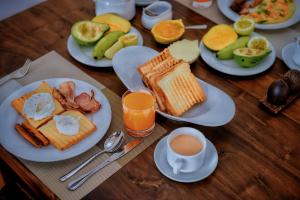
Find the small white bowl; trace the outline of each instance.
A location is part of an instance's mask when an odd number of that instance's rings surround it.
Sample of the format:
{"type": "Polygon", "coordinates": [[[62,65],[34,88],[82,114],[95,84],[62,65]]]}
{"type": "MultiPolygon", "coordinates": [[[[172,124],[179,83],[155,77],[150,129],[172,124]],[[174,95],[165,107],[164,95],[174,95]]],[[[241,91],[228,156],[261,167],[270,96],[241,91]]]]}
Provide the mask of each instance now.
{"type": "Polygon", "coordinates": [[[145,28],[149,30],[157,23],[164,20],[168,20],[172,19],[172,5],[169,3],[165,1],[157,1],[148,6],[143,10],[142,19],[142,24],[145,28]],[[147,14],[146,13],[146,9],[155,13],[160,13],[156,16],[151,16],[147,14]]]}
{"type": "Polygon", "coordinates": [[[117,0],[93,0],[95,1],[95,5],[96,15],[99,15],[107,13],[114,13],[119,15],[128,20],[130,20],[135,16],[136,12],[135,4],[135,0],[121,0],[123,1],[117,0]]]}

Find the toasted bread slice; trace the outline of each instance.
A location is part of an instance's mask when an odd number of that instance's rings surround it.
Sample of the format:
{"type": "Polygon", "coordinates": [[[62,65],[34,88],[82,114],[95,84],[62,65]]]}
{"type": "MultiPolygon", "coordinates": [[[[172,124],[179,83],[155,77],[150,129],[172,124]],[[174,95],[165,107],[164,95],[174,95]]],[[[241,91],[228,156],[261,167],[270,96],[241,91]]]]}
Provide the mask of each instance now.
{"type": "Polygon", "coordinates": [[[155,83],[156,78],[168,71],[172,68],[174,68],[174,66],[180,62],[179,60],[175,60],[171,57],[165,60],[158,65],[154,67],[153,66],[153,71],[146,74],[144,78],[145,78],[150,86],[149,88],[152,90],[157,100],[159,107],[161,111],[165,111],[166,110],[164,101],[159,95],[159,94],[156,82],[155,83]]]}
{"type": "Polygon", "coordinates": [[[79,132],[75,135],[70,136],[60,133],[56,127],[56,123],[53,119],[48,122],[44,125],[39,128],[38,130],[45,136],[49,139],[51,144],[55,147],[60,150],[64,150],[79,142],[88,136],[96,130],[96,127],[92,121],[86,116],[81,113],[81,112],[73,110],[69,110],[59,114],[62,115],[69,115],[75,117],[80,117],[79,121],[80,125],[79,132]]]}
{"type": "Polygon", "coordinates": [[[41,82],[38,88],[37,89],[22,96],[18,98],[13,100],[11,103],[12,107],[34,128],[38,128],[39,127],[51,119],[53,115],[58,114],[64,111],[64,109],[60,103],[55,99],[54,100],[55,106],[55,110],[54,110],[52,115],[40,120],[35,120],[27,117],[23,112],[23,108],[25,101],[31,97],[33,95],[38,93],[47,92],[51,94],[52,95],[54,88],[50,87],[47,82],[41,82]]]}
{"type": "Polygon", "coordinates": [[[182,61],[176,65],[168,71],[162,74],[156,78],[156,83],[159,90],[157,90],[165,103],[166,109],[169,113],[175,116],[180,116],[194,105],[198,103],[203,102],[206,98],[205,94],[195,77],[191,72],[189,64],[183,61],[182,61]]]}
{"type": "Polygon", "coordinates": [[[29,121],[25,121],[22,123],[22,127],[33,136],[39,140],[42,144],[44,146],[50,145],[49,144],[49,140],[35,128],[31,126],[28,122],[29,121]]]}
{"type": "Polygon", "coordinates": [[[168,58],[172,56],[171,55],[170,52],[168,48],[167,48],[164,50],[158,55],[153,58],[147,62],[139,66],[138,69],[139,73],[144,77],[147,73],[152,71],[153,67],[157,65],[168,58]]]}
{"type": "Polygon", "coordinates": [[[43,146],[42,142],[33,136],[22,126],[18,124],[16,124],[15,127],[16,130],[24,139],[35,147],[37,148],[41,148],[43,146]]]}

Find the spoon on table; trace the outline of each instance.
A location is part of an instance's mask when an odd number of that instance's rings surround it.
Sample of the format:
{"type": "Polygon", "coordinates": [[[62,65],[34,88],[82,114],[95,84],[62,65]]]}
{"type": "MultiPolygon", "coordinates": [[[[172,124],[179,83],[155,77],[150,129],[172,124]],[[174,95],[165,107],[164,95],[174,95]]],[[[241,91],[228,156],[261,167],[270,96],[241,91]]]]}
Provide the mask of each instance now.
{"type": "Polygon", "coordinates": [[[104,143],[104,150],[97,152],[87,159],[81,163],[69,172],[63,176],[59,179],[62,182],[64,182],[75,174],[92,161],[100,155],[104,153],[109,152],[111,153],[117,151],[121,146],[123,142],[124,138],[124,134],[122,131],[118,131],[116,132],[115,132],[106,139],[104,143]]]}
{"type": "Polygon", "coordinates": [[[201,24],[197,25],[185,26],[185,29],[196,29],[200,30],[203,29],[207,29],[207,25],[205,24],[201,24]]]}

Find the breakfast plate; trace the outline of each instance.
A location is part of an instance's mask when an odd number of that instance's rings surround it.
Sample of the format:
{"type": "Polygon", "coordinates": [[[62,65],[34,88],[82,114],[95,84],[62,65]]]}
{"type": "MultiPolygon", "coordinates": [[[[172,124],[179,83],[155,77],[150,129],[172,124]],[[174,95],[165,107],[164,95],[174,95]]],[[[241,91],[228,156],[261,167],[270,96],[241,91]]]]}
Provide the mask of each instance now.
{"type": "MultiPolygon", "coordinates": [[[[112,65],[112,60],[110,60],[106,58],[104,58],[100,60],[95,60],[92,56],[93,46],[91,47],[84,47],[77,44],[72,36],[70,35],[67,42],[67,48],[70,55],[76,60],[80,62],[89,66],[98,67],[111,67],[112,65]]],[[[138,38],[138,45],[142,46],[143,44],[143,39],[141,34],[136,28],[132,27],[129,33],[137,34],[138,38]]]]}
{"type": "MultiPolygon", "coordinates": [[[[173,116],[164,112],[157,110],[157,112],[167,118],[178,121],[184,121],[200,125],[215,127],[216,126],[220,126],[226,124],[231,121],[234,116],[235,112],[235,105],[232,99],[225,93],[219,89],[197,78],[197,80],[204,90],[207,96],[207,100],[203,103],[195,106],[185,113],[180,117],[173,116]]],[[[137,88],[145,87],[141,78],[136,68],[141,64],[157,55],[159,53],[151,48],[138,46],[134,46],[132,47],[128,47],[121,50],[117,53],[113,59],[113,67],[120,80],[124,83],[126,87],[130,90],[137,88]]]]}
{"type": "Polygon", "coordinates": [[[0,126],[2,130],[2,134],[0,136],[1,145],[8,151],[16,156],[27,160],[41,162],[50,162],[63,160],[74,157],[88,150],[98,143],[107,131],[111,122],[111,108],[108,100],[102,92],[97,88],[85,82],[78,80],[66,78],[54,78],[45,80],[51,87],[58,87],[63,81],[73,81],[76,85],[75,93],[77,94],[88,91],[93,90],[95,94],[95,98],[102,104],[100,110],[87,116],[97,127],[96,131],[75,145],[63,151],[58,150],[51,145],[40,148],[36,148],[26,141],[16,131],[14,127],[16,123],[22,123],[24,120],[15,110],[11,105],[11,101],[29,92],[35,90],[42,81],[34,82],[23,87],[13,93],[3,101],[0,107],[0,126]]]}
{"type": "MultiPolygon", "coordinates": [[[[271,53],[264,59],[264,60],[253,67],[245,68],[238,65],[233,59],[229,60],[221,60],[216,57],[216,52],[211,51],[207,48],[205,46],[203,42],[204,41],[201,41],[200,46],[200,53],[202,58],[208,65],[216,70],[226,74],[238,76],[249,76],[258,74],[263,72],[270,68],[273,64],[276,58],[276,54],[273,46],[269,41],[271,53]]],[[[260,35],[256,33],[252,33],[251,37],[260,36],[260,35]]]]}
{"type": "Polygon", "coordinates": [[[172,168],[167,161],[167,136],[166,136],[159,141],[155,148],[154,155],[154,160],[157,167],[161,173],[170,179],[176,181],[186,183],[190,183],[200,181],[206,178],[215,171],[216,168],[218,163],[218,154],[216,149],[214,145],[208,140],[206,140],[207,144],[206,154],[203,165],[197,170],[195,172],[189,173],[180,173],[176,175],[173,173],[173,169],[172,168]]]}
{"type": "MultiPolygon", "coordinates": [[[[295,0],[296,8],[296,10],[293,16],[289,19],[285,21],[280,23],[268,24],[256,24],[256,28],[259,29],[264,29],[268,30],[277,29],[281,29],[286,28],[295,24],[300,21],[300,1],[296,0],[295,0]]],[[[235,12],[232,10],[231,10],[230,6],[234,0],[218,0],[217,3],[220,10],[225,16],[233,21],[237,21],[240,17],[240,15],[235,12]]]]}

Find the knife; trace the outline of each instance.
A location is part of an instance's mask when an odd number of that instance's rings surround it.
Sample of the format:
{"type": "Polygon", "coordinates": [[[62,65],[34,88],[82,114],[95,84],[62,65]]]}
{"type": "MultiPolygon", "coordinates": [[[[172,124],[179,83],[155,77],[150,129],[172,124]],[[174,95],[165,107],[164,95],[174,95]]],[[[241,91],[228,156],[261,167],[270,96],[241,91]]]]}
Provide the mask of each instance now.
{"type": "Polygon", "coordinates": [[[124,145],[123,150],[119,152],[117,152],[112,155],[104,161],[86,173],[80,176],[76,179],[68,184],[68,189],[72,191],[73,191],[80,187],[86,181],[97,172],[101,169],[108,165],[114,161],[120,158],[125,155],[133,149],[143,141],[136,139],[135,139],[124,145]]]}

